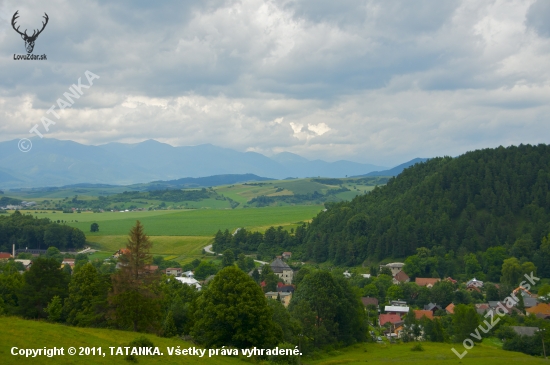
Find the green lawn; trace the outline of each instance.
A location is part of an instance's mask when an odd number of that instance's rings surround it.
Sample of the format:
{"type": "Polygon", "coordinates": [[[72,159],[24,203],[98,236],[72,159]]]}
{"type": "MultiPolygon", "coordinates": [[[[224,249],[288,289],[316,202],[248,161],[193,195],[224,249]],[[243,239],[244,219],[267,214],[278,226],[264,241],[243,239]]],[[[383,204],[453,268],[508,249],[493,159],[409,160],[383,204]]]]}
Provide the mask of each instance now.
{"type": "MultiPolygon", "coordinates": [[[[3,324],[0,333],[0,363],[4,365],[47,364],[122,364],[127,365],[132,363],[124,359],[125,356],[111,356],[109,347],[127,346],[134,339],[142,334],[130,332],[100,329],[80,328],[21,319],[13,317],[1,317],[3,324]],[[33,358],[27,358],[19,356],[12,356],[11,347],[26,348],[42,348],[65,347],[65,356],[60,356],[49,358],[44,356],[33,358]],[[102,347],[103,352],[107,352],[106,357],[96,356],[71,356],[66,353],[70,346],[77,347],[102,347]]],[[[143,335],[151,340],[165,356],[156,356],[138,357],[138,364],[160,364],[164,365],[179,364],[191,364],[200,363],[218,365],[246,364],[236,358],[217,356],[208,358],[208,352],[205,359],[193,356],[169,356],[166,348],[180,346],[184,348],[195,347],[196,345],[181,340],[161,338],[153,335],[143,335]]]]}
{"type": "MultiPolygon", "coordinates": [[[[66,220],[68,225],[76,227],[82,230],[88,238],[96,236],[106,236],[127,235],[130,229],[134,225],[136,220],[140,220],[144,226],[147,234],[153,236],[213,236],[219,229],[223,230],[228,229],[232,231],[239,227],[249,228],[295,224],[301,221],[309,221],[319,212],[323,209],[323,206],[311,205],[309,206],[293,206],[253,208],[230,210],[193,210],[171,211],[135,212],[121,213],[117,212],[70,214],[52,214],[58,219],[66,220]],[[98,222],[100,231],[93,233],[89,232],[91,222],[98,222]],[[72,220],[79,220],[73,223],[72,220]]],[[[46,216],[40,213],[36,216],[46,216]]]]}
{"type": "Polygon", "coordinates": [[[375,365],[380,364],[401,364],[414,365],[435,364],[495,365],[510,364],[549,364],[544,359],[536,358],[520,353],[510,352],[484,345],[477,345],[467,353],[461,360],[450,349],[454,347],[461,354],[464,350],[461,344],[447,344],[423,342],[424,351],[411,351],[412,344],[361,344],[339,351],[335,351],[335,356],[328,356],[318,360],[303,362],[310,365],[365,364],[375,365]]]}

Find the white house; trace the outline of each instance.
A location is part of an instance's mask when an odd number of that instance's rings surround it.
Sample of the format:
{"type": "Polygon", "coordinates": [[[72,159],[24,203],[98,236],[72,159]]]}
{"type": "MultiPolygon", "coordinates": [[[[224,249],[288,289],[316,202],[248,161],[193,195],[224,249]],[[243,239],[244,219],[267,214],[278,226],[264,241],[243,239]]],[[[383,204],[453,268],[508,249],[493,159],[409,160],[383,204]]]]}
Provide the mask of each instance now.
{"type": "Polygon", "coordinates": [[[182,284],[191,285],[195,286],[198,290],[201,290],[201,286],[202,287],[197,280],[193,278],[183,277],[176,277],[175,279],[182,283],[182,284]]]}
{"type": "Polygon", "coordinates": [[[478,280],[474,277],[472,280],[468,281],[466,285],[467,287],[472,286],[479,288],[483,287],[483,281],[480,281],[478,280]]]}

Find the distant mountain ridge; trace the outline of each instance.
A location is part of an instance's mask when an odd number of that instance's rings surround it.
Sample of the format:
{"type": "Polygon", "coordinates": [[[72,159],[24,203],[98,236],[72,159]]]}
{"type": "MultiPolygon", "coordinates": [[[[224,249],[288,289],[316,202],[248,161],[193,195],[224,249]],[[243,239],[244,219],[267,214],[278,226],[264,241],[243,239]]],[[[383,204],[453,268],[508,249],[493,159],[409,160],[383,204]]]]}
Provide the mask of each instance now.
{"type": "Polygon", "coordinates": [[[17,147],[17,140],[0,142],[0,188],[24,188],[86,184],[129,185],[154,181],[173,181],[183,178],[198,178],[219,175],[235,175],[252,174],[256,176],[274,179],[283,179],[289,177],[343,177],[364,174],[374,171],[382,171],[384,167],[348,161],[327,162],[320,160],[308,160],[298,155],[287,152],[279,153],[271,158],[255,152],[241,152],[208,144],[176,147],[153,140],[133,144],[111,143],[97,146],[85,145],[72,141],[47,138],[32,138],[33,146],[29,152],[23,153],[17,147]]]}
{"type": "Polygon", "coordinates": [[[364,175],[354,176],[355,177],[362,177],[385,176],[396,176],[400,174],[404,169],[416,165],[414,164],[425,162],[429,160],[428,158],[416,158],[414,159],[409,161],[405,163],[399,165],[391,169],[382,171],[376,171],[370,172],[364,175]]]}

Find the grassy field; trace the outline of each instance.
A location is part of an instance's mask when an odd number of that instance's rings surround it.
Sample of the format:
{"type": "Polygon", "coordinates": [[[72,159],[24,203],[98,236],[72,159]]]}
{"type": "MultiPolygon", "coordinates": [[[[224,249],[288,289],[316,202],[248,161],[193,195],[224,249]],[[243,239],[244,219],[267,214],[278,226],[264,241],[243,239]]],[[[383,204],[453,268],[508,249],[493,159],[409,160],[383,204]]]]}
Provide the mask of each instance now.
{"type": "Polygon", "coordinates": [[[484,345],[477,345],[472,349],[460,360],[451,350],[453,346],[460,354],[465,349],[459,344],[443,344],[426,342],[422,344],[424,351],[410,351],[414,344],[362,344],[334,352],[334,356],[328,356],[318,360],[304,362],[311,365],[364,364],[376,365],[381,364],[398,364],[417,365],[432,364],[436,365],[445,364],[483,365],[522,364],[549,364],[546,360],[514,352],[510,352],[484,345]]]}
{"type": "MultiPolygon", "coordinates": [[[[152,236],[151,240],[153,244],[151,252],[155,257],[157,255],[170,256],[165,258],[183,263],[191,261],[202,256],[202,248],[211,243],[213,237],[203,236],[152,236]]],[[[126,246],[128,235],[117,235],[113,236],[97,236],[89,237],[87,241],[91,243],[91,247],[102,251],[108,253],[107,257],[99,256],[100,252],[90,256],[90,260],[106,258],[111,255],[119,249],[126,246]]]]}
{"type": "MultiPolygon", "coordinates": [[[[4,365],[43,364],[132,364],[120,356],[111,356],[109,347],[127,346],[132,340],[141,335],[136,333],[110,330],[72,327],[25,320],[13,317],[0,318],[4,324],[0,333],[0,363],[4,365]],[[19,356],[13,356],[10,351],[12,347],[24,348],[65,347],[65,356],[60,356],[49,358],[44,356],[33,358],[27,358],[19,356]],[[103,352],[107,352],[106,357],[94,356],[71,356],[66,354],[70,346],[77,347],[102,347],[103,352]]],[[[218,356],[209,358],[201,358],[193,356],[169,356],[166,348],[180,346],[185,349],[196,345],[181,340],[161,338],[153,335],[143,335],[151,340],[165,356],[156,356],[138,357],[138,364],[160,364],[164,365],[177,364],[190,364],[201,363],[219,365],[246,364],[236,358],[218,356]]]]}
{"type": "MultiPolygon", "coordinates": [[[[126,346],[140,334],[129,332],[102,329],[80,328],[19,319],[14,317],[5,317],[1,320],[5,324],[0,332],[0,363],[4,365],[39,364],[130,364],[121,356],[111,356],[109,347],[126,346]],[[11,348],[50,348],[55,347],[65,347],[65,356],[28,358],[11,355],[11,348]],[[107,352],[106,356],[68,356],[67,351],[70,346],[77,347],[102,347],[103,352],[107,352]]],[[[460,360],[451,351],[452,344],[421,343],[425,351],[418,352],[410,350],[413,344],[360,344],[324,355],[318,360],[303,359],[302,363],[307,365],[370,364],[403,364],[410,365],[435,364],[495,365],[510,364],[547,364],[548,361],[513,352],[509,352],[485,345],[478,345],[460,360]]],[[[153,335],[144,335],[154,343],[164,355],[138,358],[138,364],[185,364],[202,363],[216,365],[250,364],[237,358],[220,356],[202,358],[187,356],[169,356],[166,348],[179,346],[183,349],[196,346],[183,340],[159,338],[153,335]]]]}
{"type": "Polygon", "coordinates": [[[140,220],[144,226],[147,234],[153,236],[213,236],[219,229],[223,230],[227,229],[232,230],[241,227],[252,229],[259,227],[295,224],[302,221],[309,221],[319,212],[323,209],[323,206],[310,206],[293,206],[254,208],[233,210],[171,210],[157,211],[127,212],[123,213],[117,212],[69,214],[57,213],[33,213],[36,211],[28,211],[40,218],[47,217],[53,220],[64,220],[68,225],[76,227],[85,232],[88,239],[95,236],[108,236],[127,235],[130,229],[134,225],[136,220],[140,220]],[[94,222],[98,222],[100,231],[94,233],[90,232],[90,225],[94,222]]]}

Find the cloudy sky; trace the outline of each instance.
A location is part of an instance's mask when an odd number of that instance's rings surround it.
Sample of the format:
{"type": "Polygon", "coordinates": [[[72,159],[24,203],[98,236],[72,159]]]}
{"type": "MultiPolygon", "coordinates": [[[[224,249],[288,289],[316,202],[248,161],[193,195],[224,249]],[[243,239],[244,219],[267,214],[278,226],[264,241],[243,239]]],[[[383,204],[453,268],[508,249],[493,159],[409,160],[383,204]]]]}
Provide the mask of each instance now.
{"type": "Polygon", "coordinates": [[[255,151],[268,155],[284,151],[331,161],[343,159],[389,166],[417,157],[455,156],[473,149],[523,143],[549,143],[550,103],[550,0],[430,0],[355,0],[278,0],[120,1],[0,0],[0,141],[29,137],[29,130],[37,123],[45,137],[74,140],[82,143],[133,142],[154,139],[176,146],[209,143],[242,151],[255,151]],[[79,77],[85,85],[87,69],[100,77],[71,107],[64,109],[46,134],[39,121],[79,77]],[[20,30],[40,28],[46,11],[50,21],[37,39],[33,54],[47,54],[47,61],[14,60],[14,54],[26,54],[24,42],[11,26],[12,15],[18,10],[20,30]]]}

